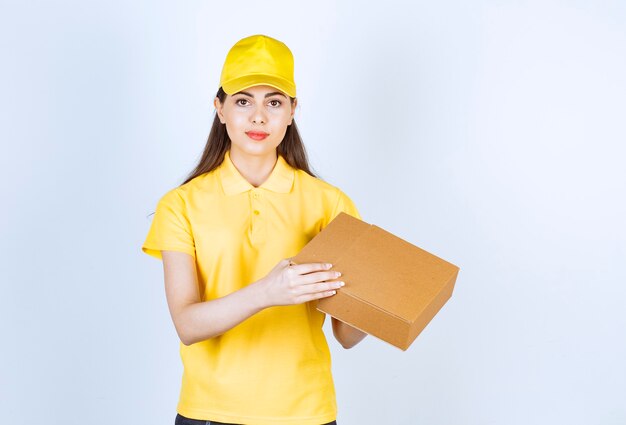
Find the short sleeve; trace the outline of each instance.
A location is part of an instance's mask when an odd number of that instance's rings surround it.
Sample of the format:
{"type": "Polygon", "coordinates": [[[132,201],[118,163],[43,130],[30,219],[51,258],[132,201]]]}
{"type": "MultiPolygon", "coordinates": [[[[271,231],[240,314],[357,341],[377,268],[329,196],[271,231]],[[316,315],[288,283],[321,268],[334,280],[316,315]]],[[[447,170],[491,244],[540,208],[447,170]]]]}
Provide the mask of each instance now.
{"type": "Polygon", "coordinates": [[[191,255],[195,258],[195,247],[189,219],[187,215],[184,200],[175,188],[164,195],[158,202],[148,234],[142,247],[142,251],[158,259],[162,259],[161,250],[168,250],[185,252],[191,255]]]}
{"type": "Polygon", "coordinates": [[[356,218],[363,219],[354,203],[344,192],[337,188],[337,195],[338,197],[333,211],[328,222],[329,224],[339,213],[343,212],[356,218]]]}

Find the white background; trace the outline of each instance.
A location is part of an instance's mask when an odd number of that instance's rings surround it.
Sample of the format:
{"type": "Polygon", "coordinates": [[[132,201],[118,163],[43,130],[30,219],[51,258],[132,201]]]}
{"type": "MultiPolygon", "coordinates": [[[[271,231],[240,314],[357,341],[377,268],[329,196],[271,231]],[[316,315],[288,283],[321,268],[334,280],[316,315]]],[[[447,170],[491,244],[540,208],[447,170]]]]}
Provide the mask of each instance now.
{"type": "Polygon", "coordinates": [[[295,54],[299,107],[295,115],[316,172],[353,198],[365,221],[374,223],[460,266],[454,295],[406,353],[371,337],[351,350],[344,350],[330,337],[341,424],[626,424],[626,315],[624,311],[626,247],[626,7],[623,1],[332,2],[86,1],[1,1],[0,15],[0,186],[3,204],[0,213],[0,423],[92,424],[173,424],[182,370],[177,338],[165,301],[161,263],[140,252],[158,198],[181,182],[199,158],[213,118],[212,102],[225,54],[238,39],[261,32],[284,41],[295,54]]]}

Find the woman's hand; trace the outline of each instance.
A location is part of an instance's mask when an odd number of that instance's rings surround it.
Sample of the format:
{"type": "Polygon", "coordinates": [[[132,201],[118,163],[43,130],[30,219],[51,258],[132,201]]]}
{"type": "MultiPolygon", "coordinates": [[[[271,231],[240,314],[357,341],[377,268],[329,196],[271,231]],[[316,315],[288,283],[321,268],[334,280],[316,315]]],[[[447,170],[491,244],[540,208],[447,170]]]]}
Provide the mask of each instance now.
{"type": "Polygon", "coordinates": [[[336,271],[330,271],[332,264],[320,263],[308,263],[296,265],[291,263],[290,259],[283,259],[263,278],[258,282],[264,295],[267,306],[298,304],[334,295],[337,289],[343,286],[343,282],[337,281],[325,282],[337,278],[342,274],[336,271]]]}
{"type": "Polygon", "coordinates": [[[342,286],[340,282],[323,282],[335,278],[339,275],[334,271],[329,271],[327,265],[314,263],[289,266],[289,259],[283,260],[276,265],[266,277],[220,298],[202,301],[198,292],[198,281],[195,259],[189,254],[181,252],[163,250],[162,254],[165,276],[165,285],[168,304],[176,329],[183,344],[190,345],[222,334],[263,309],[275,305],[296,304],[333,295],[336,288],[342,286]]]}

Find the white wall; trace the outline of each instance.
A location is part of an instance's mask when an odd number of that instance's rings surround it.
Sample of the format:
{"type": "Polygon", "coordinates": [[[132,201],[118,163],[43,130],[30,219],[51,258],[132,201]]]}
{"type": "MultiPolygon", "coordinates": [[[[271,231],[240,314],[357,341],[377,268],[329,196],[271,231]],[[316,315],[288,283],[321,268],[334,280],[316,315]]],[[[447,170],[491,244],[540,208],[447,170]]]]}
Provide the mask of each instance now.
{"type": "Polygon", "coordinates": [[[316,171],[350,195],[365,218],[462,267],[453,297],[406,353],[371,337],[347,352],[331,341],[341,424],[626,424],[626,317],[623,306],[626,290],[626,171],[626,7],[623,2],[541,1],[343,2],[164,2],[3,1],[0,10],[0,138],[1,238],[0,355],[0,413],[2,423],[16,423],[26,417],[55,424],[173,424],[181,374],[178,342],[166,305],[160,263],[140,252],[157,199],[189,173],[203,148],[213,116],[212,103],[225,53],[238,38],[262,32],[287,42],[294,53],[300,105],[296,117],[316,171]]]}

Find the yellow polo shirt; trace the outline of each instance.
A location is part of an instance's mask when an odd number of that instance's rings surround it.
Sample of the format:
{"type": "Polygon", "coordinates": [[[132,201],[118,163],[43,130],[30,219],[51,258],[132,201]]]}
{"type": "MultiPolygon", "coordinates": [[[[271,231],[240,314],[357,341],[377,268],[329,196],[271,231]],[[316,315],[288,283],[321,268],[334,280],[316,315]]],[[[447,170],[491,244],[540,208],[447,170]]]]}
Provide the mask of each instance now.
{"type": "MultiPolygon", "coordinates": [[[[264,277],[281,259],[294,256],[341,211],[360,218],[359,213],[350,198],[339,189],[298,169],[292,168],[280,155],[268,179],[258,187],[251,185],[238,171],[227,152],[223,162],[219,167],[167,192],[158,202],[154,217],[142,250],[151,256],[161,258],[161,250],[183,251],[196,259],[201,297],[203,301],[222,297],[264,277]]],[[[187,346],[180,342],[180,353],[184,369],[177,411],[184,416],[195,419],[254,425],[294,424],[303,425],[319,425],[336,420],[336,404],[329,349],[322,328],[325,317],[312,302],[298,305],[270,307],[256,314],[222,335],[187,346]]]]}

